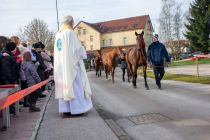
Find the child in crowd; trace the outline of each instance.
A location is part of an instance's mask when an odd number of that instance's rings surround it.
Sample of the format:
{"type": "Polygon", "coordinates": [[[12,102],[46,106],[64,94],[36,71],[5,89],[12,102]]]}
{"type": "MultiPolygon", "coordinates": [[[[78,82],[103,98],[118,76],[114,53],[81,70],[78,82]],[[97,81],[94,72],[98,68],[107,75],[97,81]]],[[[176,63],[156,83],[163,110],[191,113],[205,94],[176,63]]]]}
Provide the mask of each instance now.
{"type": "MultiPolygon", "coordinates": [[[[41,80],[37,72],[35,65],[32,61],[32,56],[30,52],[25,52],[23,56],[23,62],[21,64],[21,78],[26,80],[27,82],[27,86],[30,87],[40,82],[41,82],[41,80]]],[[[30,103],[29,111],[32,112],[39,112],[40,110],[40,108],[37,108],[36,105],[37,98],[39,97],[40,93],[40,89],[39,89],[35,91],[29,95],[29,105],[30,103]]]]}

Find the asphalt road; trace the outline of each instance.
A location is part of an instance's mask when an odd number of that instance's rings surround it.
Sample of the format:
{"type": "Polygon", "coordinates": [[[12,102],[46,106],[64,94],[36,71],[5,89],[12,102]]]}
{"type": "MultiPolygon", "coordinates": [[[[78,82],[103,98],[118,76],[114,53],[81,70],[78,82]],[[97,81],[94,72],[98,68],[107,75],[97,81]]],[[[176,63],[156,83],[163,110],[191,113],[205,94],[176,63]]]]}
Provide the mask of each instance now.
{"type": "Polygon", "coordinates": [[[210,140],[210,85],[195,84],[189,83],[170,81],[162,81],[162,86],[163,90],[160,90],[157,88],[153,79],[148,79],[148,83],[150,87],[150,90],[145,90],[144,83],[142,78],[138,78],[137,85],[137,89],[134,89],[131,84],[126,82],[124,84],[121,79],[121,70],[117,68],[115,77],[116,81],[113,85],[111,81],[105,79],[104,71],[102,74],[102,77],[98,78],[93,71],[88,73],[93,93],[94,93],[93,98],[97,103],[109,116],[112,119],[134,140],[210,140]]]}

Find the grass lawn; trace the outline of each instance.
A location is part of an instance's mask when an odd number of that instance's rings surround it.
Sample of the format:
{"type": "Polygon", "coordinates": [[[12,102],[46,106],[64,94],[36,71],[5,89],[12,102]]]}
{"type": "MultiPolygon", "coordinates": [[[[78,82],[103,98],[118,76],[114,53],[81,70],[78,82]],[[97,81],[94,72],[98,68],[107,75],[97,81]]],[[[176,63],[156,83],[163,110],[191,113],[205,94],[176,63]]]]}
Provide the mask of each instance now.
{"type": "MultiPolygon", "coordinates": [[[[190,65],[195,65],[196,63],[196,61],[190,60],[188,61],[182,61],[176,62],[172,62],[170,66],[177,66],[190,65]]],[[[205,64],[209,63],[210,65],[210,58],[202,58],[199,60],[199,64],[205,64]]]]}
{"type": "MultiPolygon", "coordinates": [[[[201,77],[200,75],[200,77],[189,75],[179,74],[175,74],[165,73],[164,78],[164,80],[168,80],[181,81],[193,83],[209,84],[210,84],[210,77],[201,77]]],[[[154,76],[153,71],[147,71],[147,77],[154,78],[154,76]]],[[[142,72],[142,70],[137,72],[141,75],[143,75],[142,72]]]]}

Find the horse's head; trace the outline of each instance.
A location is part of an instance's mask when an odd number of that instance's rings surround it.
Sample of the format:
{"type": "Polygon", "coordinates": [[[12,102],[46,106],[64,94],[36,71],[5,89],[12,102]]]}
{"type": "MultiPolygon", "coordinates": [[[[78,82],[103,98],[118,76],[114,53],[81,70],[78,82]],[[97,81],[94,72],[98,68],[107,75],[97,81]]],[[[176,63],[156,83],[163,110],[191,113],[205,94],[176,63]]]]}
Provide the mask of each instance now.
{"type": "Polygon", "coordinates": [[[115,49],[115,56],[116,56],[120,57],[122,54],[122,49],[118,47],[116,48],[115,49]]]}
{"type": "Polygon", "coordinates": [[[144,35],[144,31],[143,31],[139,34],[136,32],[135,32],[137,44],[138,46],[138,48],[145,48],[145,44],[143,36],[144,35]]]}

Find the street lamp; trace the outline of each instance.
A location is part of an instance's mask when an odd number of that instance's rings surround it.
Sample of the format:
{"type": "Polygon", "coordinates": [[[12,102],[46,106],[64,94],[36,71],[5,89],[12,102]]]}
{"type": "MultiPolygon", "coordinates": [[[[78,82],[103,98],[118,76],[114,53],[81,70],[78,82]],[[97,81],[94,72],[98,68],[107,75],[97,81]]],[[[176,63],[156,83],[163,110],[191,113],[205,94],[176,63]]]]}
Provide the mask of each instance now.
{"type": "Polygon", "coordinates": [[[57,26],[59,32],[59,24],[58,11],[57,0],[56,1],[56,8],[57,20],[57,26]]]}

